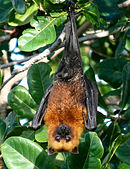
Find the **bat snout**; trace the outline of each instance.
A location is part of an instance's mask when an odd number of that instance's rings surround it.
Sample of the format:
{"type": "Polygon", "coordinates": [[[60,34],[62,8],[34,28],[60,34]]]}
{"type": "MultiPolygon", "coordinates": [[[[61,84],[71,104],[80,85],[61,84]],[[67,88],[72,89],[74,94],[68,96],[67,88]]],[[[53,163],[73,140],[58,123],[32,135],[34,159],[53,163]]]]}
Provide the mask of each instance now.
{"type": "Polygon", "coordinates": [[[72,126],[72,127],[66,124],[60,124],[59,126],[58,124],[56,128],[54,127],[49,129],[49,154],[53,154],[55,152],[63,152],[61,151],[68,152],[72,152],[74,154],[78,154],[78,150],[79,138],[80,137],[83,130],[84,129],[80,127],[76,127],[76,128],[72,126]]]}
{"type": "Polygon", "coordinates": [[[55,131],[53,136],[54,136],[56,141],[59,142],[62,140],[65,140],[67,142],[71,141],[73,134],[72,136],[72,132],[69,126],[65,124],[62,124],[58,126],[55,131]]]}

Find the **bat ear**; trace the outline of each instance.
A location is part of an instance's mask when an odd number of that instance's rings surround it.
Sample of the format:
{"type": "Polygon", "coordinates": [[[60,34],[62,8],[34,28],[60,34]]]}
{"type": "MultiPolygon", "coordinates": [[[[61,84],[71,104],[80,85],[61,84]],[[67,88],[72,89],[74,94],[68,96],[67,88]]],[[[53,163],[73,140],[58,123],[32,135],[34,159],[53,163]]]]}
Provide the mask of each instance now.
{"type": "Polygon", "coordinates": [[[55,154],[56,152],[51,146],[48,150],[48,154],[49,156],[55,154]]]}
{"type": "Polygon", "coordinates": [[[78,147],[75,147],[72,151],[73,154],[79,154],[79,152],[78,147]]]}

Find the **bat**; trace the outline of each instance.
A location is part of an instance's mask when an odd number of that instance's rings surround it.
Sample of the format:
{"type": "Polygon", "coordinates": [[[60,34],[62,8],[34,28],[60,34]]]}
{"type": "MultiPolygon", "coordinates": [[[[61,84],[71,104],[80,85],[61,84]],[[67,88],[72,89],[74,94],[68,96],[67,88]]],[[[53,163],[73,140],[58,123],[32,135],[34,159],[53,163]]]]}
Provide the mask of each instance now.
{"type": "Polygon", "coordinates": [[[69,13],[69,21],[65,24],[66,37],[64,53],[57,70],[53,78],[53,82],[51,86],[47,89],[42,99],[38,109],[33,119],[32,124],[32,128],[36,130],[45,124],[48,128],[49,138],[48,145],[49,143],[48,155],[52,155],[56,152],[60,152],[64,151],[67,152],[71,152],[75,154],[79,154],[78,149],[79,139],[84,129],[93,130],[95,129],[97,124],[96,121],[96,116],[98,100],[98,91],[97,87],[96,82],[91,82],[83,73],[81,58],[77,33],[76,23],[75,19],[74,10],[73,8],[69,13]]]}

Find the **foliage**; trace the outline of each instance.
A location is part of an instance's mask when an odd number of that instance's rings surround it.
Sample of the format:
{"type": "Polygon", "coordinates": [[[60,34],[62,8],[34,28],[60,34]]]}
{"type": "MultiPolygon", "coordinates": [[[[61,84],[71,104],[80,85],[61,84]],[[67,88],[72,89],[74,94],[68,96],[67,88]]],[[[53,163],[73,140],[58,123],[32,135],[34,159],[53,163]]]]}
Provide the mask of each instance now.
{"type": "MultiPolygon", "coordinates": [[[[81,43],[81,50],[83,66],[85,74],[93,81],[97,81],[99,92],[99,102],[98,100],[99,109],[97,115],[97,120],[98,126],[95,132],[84,131],[79,144],[79,154],[75,155],[70,153],[57,153],[52,156],[47,156],[48,140],[48,135],[46,125],[35,132],[30,126],[30,123],[37,109],[41,99],[45,91],[50,85],[52,81],[53,74],[56,70],[61,54],[55,60],[50,60],[53,53],[47,58],[51,61],[48,63],[39,63],[32,65],[27,74],[27,80],[28,88],[15,83],[8,96],[8,104],[6,118],[0,118],[0,150],[5,166],[9,169],[22,168],[35,169],[41,169],[45,168],[50,169],[109,169],[130,169],[130,134],[128,134],[130,131],[130,90],[129,86],[130,82],[130,60],[129,56],[130,44],[130,25],[128,19],[128,15],[129,7],[119,8],[119,4],[123,4],[124,0],[97,0],[89,2],[89,0],[76,0],[76,11],[78,15],[77,22],[78,28],[82,27],[86,21],[91,22],[91,26],[86,28],[80,35],[82,37],[88,37],[86,32],[95,30],[94,34],[98,31],[102,32],[107,30],[111,35],[99,39],[98,37],[89,41],[89,47],[87,43],[81,43]],[[24,124],[21,123],[24,119],[24,124]]],[[[2,63],[2,49],[7,50],[9,40],[1,41],[2,37],[6,35],[7,30],[11,31],[10,40],[14,37],[18,38],[18,46],[21,50],[20,52],[8,51],[10,52],[24,55],[24,57],[40,53],[50,46],[54,42],[61,32],[67,20],[67,11],[69,6],[69,2],[64,0],[8,0],[0,0],[0,63],[2,63]]],[[[0,86],[3,82],[3,69],[1,66],[0,73],[0,86]]],[[[12,59],[9,54],[9,61],[12,62],[12,59]]],[[[15,69],[14,65],[11,70],[15,69]]],[[[0,106],[2,106],[1,101],[0,106]]]]}

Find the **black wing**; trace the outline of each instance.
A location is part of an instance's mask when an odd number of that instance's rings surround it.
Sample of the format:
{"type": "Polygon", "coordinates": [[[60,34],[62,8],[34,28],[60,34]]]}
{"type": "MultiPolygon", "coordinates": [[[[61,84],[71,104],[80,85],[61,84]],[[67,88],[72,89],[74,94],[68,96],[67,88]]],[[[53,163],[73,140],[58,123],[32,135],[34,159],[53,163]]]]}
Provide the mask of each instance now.
{"type": "Polygon", "coordinates": [[[96,116],[97,112],[98,96],[98,89],[96,83],[97,82],[91,82],[86,76],[84,77],[85,81],[85,88],[86,98],[87,114],[87,119],[86,121],[84,113],[83,111],[83,115],[85,126],[88,130],[94,130],[96,128],[97,124],[96,116]]]}
{"type": "Polygon", "coordinates": [[[32,128],[36,130],[37,129],[41,127],[43,124],[44,126],[44,119],[43,119],[46,113],[47,101],[48,103],[48,97],[51,91],[52,85],[46,90],[46,91],[41,101],[37,111],[32,121],[32,128]]]}

